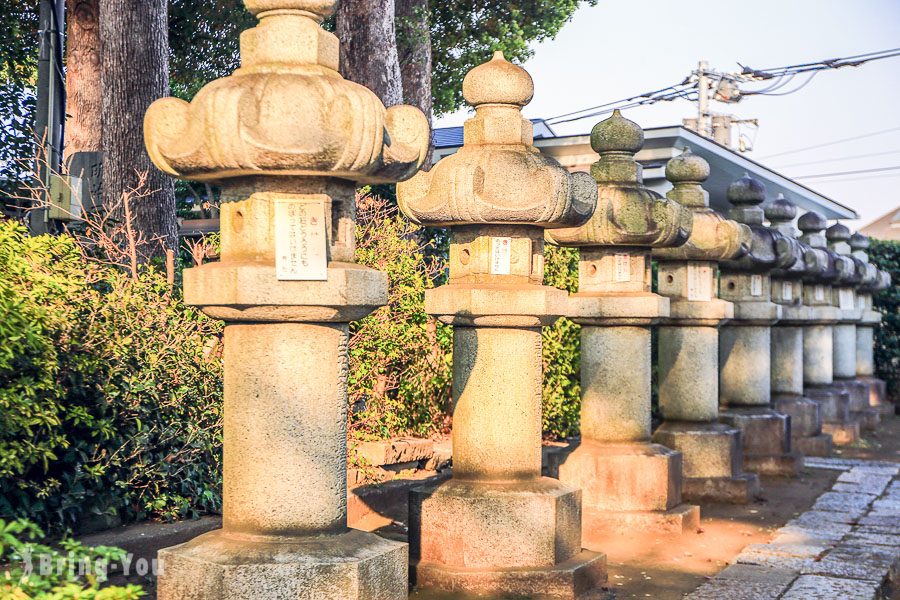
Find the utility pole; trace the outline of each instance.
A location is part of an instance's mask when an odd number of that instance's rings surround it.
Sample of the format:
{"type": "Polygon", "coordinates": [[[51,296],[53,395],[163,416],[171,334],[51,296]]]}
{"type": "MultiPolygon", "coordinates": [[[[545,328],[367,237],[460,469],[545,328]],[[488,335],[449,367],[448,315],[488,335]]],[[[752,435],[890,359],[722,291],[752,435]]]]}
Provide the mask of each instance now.
{"type": "MultiPolygon", "coordinates": [[[[758,127],[758,121],[754,119],[737,119],[731,114],[714,113],[709,106],[712,99],[728,104],[739,102],[742,97],[740,89],[737,85],[738,79],[735,75],[723,74],[710,69],[707,61],[700,60],[694,74],[697,78],[697,117],[683,119],[683,126],[728,148],[732,148],[732,132],[733,126],[747,123],[758,127]]],[[[743,152],[750,149],[739,136],[739,151],[743,152]]]]}
{"type": "MultiPolygon", "coordinates": [[[[40,0],[39,9],[39,49],[38,76],[36,93],[35,130],[40,145],[38,169],[39,182],[36,188],[41,192],[41,197],[35,200],[41,205],[49,205],[49,192],[52,176],[60,172],[63,143],[63,130],[65,119],[65,98],[62,72],[63,66],[63,43],[62,32],[64,20],[64,0],[40,0]]],[[[31,211],[30,226],[33,233],[37,234],[49,232],[48,210],[44,209],[31,211]]]]}
{"type": "Polygon", "coordinates": [[[709,112],[709,103],[710,81],[708,74],[708,65],[707,61],[700,60],[698,67],[698,103],[697,132],[704,137],[710,137],[711,133],[711,128],[708,124],[709,112]]]}

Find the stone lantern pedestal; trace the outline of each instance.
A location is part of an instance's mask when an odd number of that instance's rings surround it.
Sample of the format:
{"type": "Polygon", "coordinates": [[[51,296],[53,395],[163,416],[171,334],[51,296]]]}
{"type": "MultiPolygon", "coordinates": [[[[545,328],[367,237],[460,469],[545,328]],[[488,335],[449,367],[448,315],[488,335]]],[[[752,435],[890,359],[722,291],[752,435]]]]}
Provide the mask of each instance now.
{"type": "Polygon", "coordinates": [[[416,222],[451,228],[449,283],[426,292],[426,311],[454,327],[453,376],[453,477],[447,482],[412,489],[410,496],[411,575],[416,586],[474,593],[561,599],[587,598],[606,578],[605,556],[581,549],[581,490],[541,475],[541,409],[542,381],[541,326],[550,324],[564,313],[566,293],[543,285],[543,234],[545,228],[578,226],[588,220],[596,205],[596,186],[587,174],[571,174],[532,147],[532,123],[522,118],[520,110],[533,96],[531,76],[496,53],[493,59],[467,73],[462,93],[477,112],[464,126],[464,147],[426,172],[397,187],[400,209],[416,222]]]}
{"type": "Polygon", "coordinates": [[[180,178],[215,182],[221,186],[221,261],[184,271],[185,302],[224,322],[224,433],[223,528],[159,552],[163,570],[158,581],[159,600],[273,600],[287,598],[402,600],[408,597],[407,546],[347,527],[346,434],[347,410],[348,324],[387,302],[387,276],[354,263],[355,182],[389,182],[411,176],[423,161],[429,147],[429,126],[423,114],[412,107],[396,106],[386,110],[371,90],[342,79],[338,73],[338,39],[318,25],[334,11],[334,1],[290,0],[246,0],[246,6],[261,22],[241,36],[242,67],[234,74],[206,85],[189,104],[171,97],[152,104],[145,117],[145,139],[150,156],[160,169],[180,178]]]}
{"type": "Polygon", "coordinates": [[[746,224],[751,230],[752,240],[749,253],[740,258],[720,263],[721,275],[719,287],[720,297],[733,303],[735,316],[721,327],[719,335],[719,373],[721,420],[739,429],[742,435],[745,468],[754,472],[771,475],[795,476],[802,465],[802,457],[791,449],[791,417],[773,410],[771,398],[771,326],[781,318],[781,305],[771,302],[771,269],[789,267],[802,258],[799,244],[793,239],[763,225],[764,215],[761,205],[765,200],[765,187],[755,179],[745,176],[732,184],[728,190],[728,198],[733,207],[729,214],[733,220],[746,224]]]}
{"type": "Polygon", "coordinates": [[[595,126],[591,136],[592,146],[601,156],[591,169],[597,183],[599,203],[592,219],[580,228],[548,231],[546,236],[551,242],[580,248],[578,292],[570,296],[567,316],[581,325],[581,442],[570,454],[551,454],[550,465],[564,483],[583,489],[583,538],[587,547],[600,547],[609,531],[628,532],[635,528],[662,533],[693,531],[699,526],[699,507],[682,503],[682,454],[651,442],[651,344],[649,327],[668,315],[669,299],[651,292],[650,248],[684,244],[690,232],[693,214],[679,204],[662,198],[642,185],[641,167],[632,157],[643,145],[643,130],[617,113],[595,126]]]}
{"type": "Polygon", "coordinates": [[[693,501],[749,502],[759,490],[758,475],[744,473],[740,430],[719,421],[718,326],[734,316],[733,305],[716,297],[717,262],[739,256],[749,250],[750,232],[746,226],[723,218],[708,208],[708,195],[699,184],[709,176],[709,165],[701,158],[687,153],[669,161],[665,172],[674,186],[667,196],[693,211],[692,233],[687,243],[681,247],[653,249],[653,255],[658,261],[658,292],[670,299],[670,316],[659,328],[659,400],[664,422],[653,434],[652,441],[681,452],[684,458],[684,498],[693,501]]]}
{"type": "MultiPolygon", "coordinates": [[[[790,416],[791,447],[806,456],[830,456],[832,449],[831,435],[822,433],[822,417],[818,403],[804,395],[803,344],[803,327],[810,319],[810,309],[802,304],[803,276],[816,274],[824,270],[827,265],[816,252],[796,239],[802,258],[789,267],[773,270],[771,281],[771,300],[781,306],[782,317],[771,329],[771,359],[772,403],[777,411],[790,416]]],[[[765,215],[773,228],[778,230],[788,238],[796,238],[798,232],[792,223],[798,211],[791,202],[781,196],[765,207],[765,215]]]]}
{"type": "Polygon", "coordinates": [[[807,277],[803,289],[803,302],[809,309],[809,320],[803,330],[804,384],[805,395],[819,403],[823,421],[822,432],[831,435],[834,444],[842,445],[852,443],[859,438],[860,425],[858,420],[851,418],[849,393],[839,386],[834,386],[834,342],[833,327],[841,318],[840,308],[832,305],[832,283],[853,268],[852,261],[827,249],[827,242],[823,233],[827,224],[822,216],[814,212],[809,212],[798,218],[798,227],[803,233],[801,240],[813,249],[825,265],[825,269],[819,274],[807,277]]]}

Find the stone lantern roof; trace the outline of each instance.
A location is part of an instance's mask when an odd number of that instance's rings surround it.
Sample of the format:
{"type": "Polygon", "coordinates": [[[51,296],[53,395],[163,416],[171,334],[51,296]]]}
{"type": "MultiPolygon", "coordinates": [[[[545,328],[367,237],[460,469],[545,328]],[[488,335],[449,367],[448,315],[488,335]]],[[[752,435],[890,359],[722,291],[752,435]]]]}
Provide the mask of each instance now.
{"type": "Polygon", "coordinates": [[[728,216],[735,221],[747,225],[751,232],[752,240],[748,252],[740,258],[723,262],[720,266],[724,272],[736,272],[765,273],[773,269],[786,269],[802,261],[801,248],[793,238],[787,236],[776,229],[763,225],[765,215],[762,206],[766,197],[765,185],[746,174],[728,187],[727,197],[732,206],[728,216]]]}
{"type": "Polygon", "coordinates": [[[751,231],[746,225],[725,218],[709,208],[709,194],[700,186],[710,174],[709,164],[703,159],[687,150],[683,154],[668,161],[666,168],[666,178],[675,186],[667,193],[667,198],[689,208],[693,214],[693,225],[691,234],[686,244],[672,248],[654,248],[653,257],[662,260],[687,260],[716,261],[727,260],[739,257],[749,250],[751,242],[751,231]]]}
{"type": "Polygon", "coordinates": [[[548,228],[577,227],[587,222],[596,207],[597,184],[586,172],[570,173],[553,159],[542,154],[533,146],[533,124],[521,116],[521,108],[529,103],[533,94],[533,82],[526,70],[505,60],[501,52],[496,52],[491,60],[471,70],[463,81],[463,94],[467,102],[475,107],[475,116],[466,122],[464,128],[464,144],[456,154],[442,160],[433,168],[398,186],[398,200],[401,210],[416,223],[442,227],[465,225],[526,225],[548,228]]]}
{"type": "Polygon", "coordinates": [[[215,181],[254,176],[317,176],[369,183],[391,182],[411,176],[425,160],[429,145],[429,124],[423,114],[415,107],[398,105],[386,109],[377,96],[365,87],[345,79],[338,73],[339,47],[337,36],[321,28],[320,23],[334,12],[337,0],[246,0],[245,5],[259,20],[259,25],[241,34],[241,67],[231,75],[211,82],[202,88],[190,103],[176,98],[164,98],[153,103],[144,117],[145,144],[152,161],[163,171],[175,177],[203,181],[215,181]]]}
{"type": "Polygon", "coordinates": [[[567,246],[610,246],[661,247],[678,246],[688,240],[692,225],[692,214],[688,209],[645,187],[642,178],[642,167],[633,157],[643,146],[643,131],[639,125],[624,118],[617,109],[611,117],[595,125],[591,134],[591,147],[600,154],[600,159],[591,166],[591,173],[598,186],[598,206],[592,218],[580,228],[554,230],[546,234],[549,241],[567,246]]]}

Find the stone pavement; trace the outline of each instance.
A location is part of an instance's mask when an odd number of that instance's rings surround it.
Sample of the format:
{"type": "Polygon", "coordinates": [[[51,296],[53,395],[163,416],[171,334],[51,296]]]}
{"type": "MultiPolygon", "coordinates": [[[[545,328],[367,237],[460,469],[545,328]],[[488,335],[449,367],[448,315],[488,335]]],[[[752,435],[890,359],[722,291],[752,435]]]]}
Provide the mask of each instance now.
{"type": "Polygon", "coordinates": [[[821,495],[811,509],[780,528],[770,543],[749,545],[736,559],[734,563],[685,598],[691,600],[813,600],[821,599],[870,600],[889,598],[900,580],[900,469],[898,463],[845,459],[806,458],[806,467],[843,471],[831,490],[821,495]]]}

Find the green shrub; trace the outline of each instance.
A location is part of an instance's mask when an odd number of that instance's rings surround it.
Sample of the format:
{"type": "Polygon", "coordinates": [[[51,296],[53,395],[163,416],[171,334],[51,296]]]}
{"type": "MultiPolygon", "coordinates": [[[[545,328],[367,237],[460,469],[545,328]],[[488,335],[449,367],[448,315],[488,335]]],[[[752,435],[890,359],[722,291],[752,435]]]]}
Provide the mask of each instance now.
{"type": "Polygon", "coordinates": [[[0,517],[29,517],[44,525],[62,528],[93,518],[116,515],[127,520],[153,516],[172,518],[220,507],[221,361],[217,349],[221,325],[184,305],[178,292],[169,289],[165,277],[149,268],[134,280],[121,270],[87,259],[69,235],[28,237],[24,229],[10,221],[0,223],[0,517]]]}
{"type": "Polygon", "coordinates": [[[891,274],[893,283],[890,288],[874,295],[874,308],[882,313],[882,322],[880,327],[876,329],[875,358],[876,375],[886,381],[888,389],[888,397],[895,401],[900,400],[900,287],[900,243],[892,241],[884,241],[872,239],[868,252],[871,262],[891,274]]]}
{"type": "Polygon", "coordinates": [[[64,539],[55,547],[40,542],[45,535],[37,525],[25,520],[7,522],[0,519],[0,598],[11,600],[134,600],[144,595],[142,589],[137,585],[117,586],[104,586],[107,580],[106,574],[110,563],[122,561],[126,555],[124,550],[107,546],[87,547],[72,539],[64,539]]]}
{"type": "MultiPolygon", "coordinates": [[[[543,432],[546,437],[557,439],[573,436],[579,433],[579,416],[581,405],[580,392],[580,326],[565,318],[561,318],[554,325],[542,328],[544,377],[543,382],[543,432]]],[[[545,265],[544,283],[570,292],[578,291],[578,250],[546,244],[544,249],[545,265]]]]}
{"type": "Polygon", "coordinates": [[[378,439],[407,434],[426,436],[447,426],[450,397],[452,336],[450,327],[439,323],[424,312],[424,293],[443,272],[446,266],[440,257],[425,257],[430,243],[422,241],[419,229],[405,218],[392,203],[374,196],[361,196],[358,201],[358,218],[356,259],[358,263],[386,272],[389,282],[389,303],[362,320],[351,325],[350,360],[348,387],[349,401],[352,406],[350,428],[351,436],[362,439],[378,439]]]}

